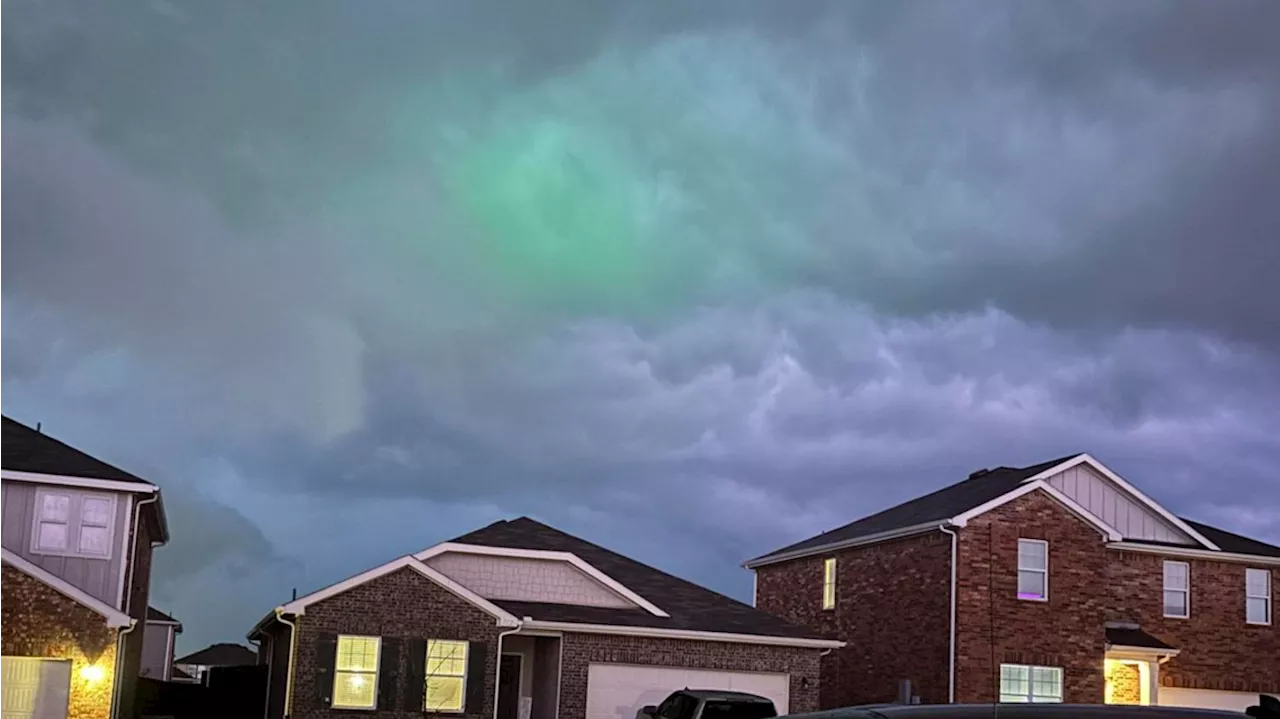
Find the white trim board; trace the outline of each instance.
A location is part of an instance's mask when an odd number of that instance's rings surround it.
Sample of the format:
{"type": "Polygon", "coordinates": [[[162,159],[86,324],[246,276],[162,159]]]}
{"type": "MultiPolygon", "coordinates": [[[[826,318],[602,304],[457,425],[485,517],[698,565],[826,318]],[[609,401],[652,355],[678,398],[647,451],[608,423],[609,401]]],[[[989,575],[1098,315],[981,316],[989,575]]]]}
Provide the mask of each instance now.
{"type": "Polygon", "coordinates": [[[291,601],[279,607],[279,612],[297,615],[303,615],[308,606],[403,568],[411,569],[462,599],[495,617],[499,626],[517,627],[520,623],[514,616],[438,571],[424,564],[412,555],[406,555],[291,601]]]}
{"type": "Polygon", "coordinates": [[[1145,544],[1130,540],[1129,541],[1111,542],[1105,546],[1109,549],[1150,554],[1179,558],[1205,559],[1215,561],[1251,564],[1257,566],[1280,566],[1280,557],[1248,554],[1174,546],[1145,544]]]}
{"type": "Polygon", "coordinates": [[[1102,475],[1130,494],[1134,498],[1204,546],[1213,550],[1221,550],[1218,546],[1173,514],[1087,453],[1083,453],[1073,458],[1022,481],[1026,484],[1045,480],[1068,469],[1084,464],[1102,475]]]}
{"type": "Polygon", "coordinates": [[[979,506],[957,515],[950,520],[951,525],[962,528],[971,520],[977,517],[1034,491],[1043,491],[1060,504],[1093,526],[1111,542],[1119,542],[1124,538],[1119,531],[1042,479],[1029,483],[979,506]]]}
{"type": "Polygon", "coordinates": [[[524,559],[530,559],[565,562],[570,564],[625,599],[644,609],[655,616],[667,618],[669,614],[624,585],[601,571],[576,555],[570,552],[499,547],[452,542],[444,542],[412,555],[418,560],[423,562],[435,556],[450,552],[524,559]]]}
{"type": "Polygon", "coordinates": [[[148,494],[159,492],[159,487],[149,483],[58,475],[11,470],[0,470],[0,479],[8,481],[16,481],[69,486],[125,492],[148,494]]]}
{"type": "Polygon", "coordinates": [[[522,628],[560,632],[630,636],[761,645],[832,649],[846,646],[846,642],[835,640],[715,632],[616,625],[584,624],[565,622],[541,621],[525,618],[522,628]]]}
{"type": "Polygon", "coordinates": [[[119,610],[16,554],[7,549],[1,549],[0,556],[4,564],[11,566],[84,606],[102,615],[107,620],[107,626],[114,628],[122,628],[131,626],[135,620],[119,610]]]}

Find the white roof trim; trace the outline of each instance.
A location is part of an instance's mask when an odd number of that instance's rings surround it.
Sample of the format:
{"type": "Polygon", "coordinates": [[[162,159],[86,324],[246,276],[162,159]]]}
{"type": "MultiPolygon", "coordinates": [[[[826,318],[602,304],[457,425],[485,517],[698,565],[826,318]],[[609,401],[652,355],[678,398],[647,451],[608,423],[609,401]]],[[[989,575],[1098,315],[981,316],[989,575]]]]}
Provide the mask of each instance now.
{"type": "Polygon", "coordinates": [[[640,595],[571,552],[498,547],[452,542],[444,542],[417,553],[413,557],[422,562],[444,553],[453,552],[492,556],[565,562],[570,564],[617,594],[656,616],[666,618],[670,615],[640,595]]]}
{"type": "Polygon", "coordinates": [[[949,521],[946,518],[871,534],[795,550],[784,553],[766,555],[742,563],[744,568],[753,570],[759,567],[805,557],[818,555],[855,547],[908,536],[938,529],[940,525],[949,521]]]}
{"type": "Polygon", "coordinates": [[[1175,657],[1180,653],[1181,649],[1163,649],[1148,647],[1108,644],[1105,651],[1108,659],[1118,659],[1156,656],[1163,657],[1175,657]]]}
{"type": "Polygon", "coordinates": [[[954,517],[950,521],[954,526],[963,527],[972,519],[1036,490],[1042,491],[1099,530],[1109,541],[1118,542],[1124,538],[1119,531],[1043,480],[1038,480],[1027,484],[954,517]]]}
{"type": "Polygon", "coordinates": [[[1,549],[0,555],[4,564],[10,565],[82,605],[102,615],[107,621],[107,626],[114,628],[122,628],[131,626],[136,621],[121,611],[16,554],[8,549],[1,549]]]}
{"type": "Polygon", "coordinates": [[[540,621],[525,617],[522,628],[537,630],[661,638],[793,647],[821,649],[839,648],[845,646],[845,642],[833,640],[715,632],[615,625],[584,624],[565,622],[540,621]]]}
{"type": "Polygon", "coordinates": [[[1177,517],[1087,453],[1083,453],[1075,457],[1025,480],[1025,484],[1043,480],[1051,476],[1081,464],[1085,464],[1119,486],[1148,508],[1155,512],[1198,542],[1212,550],[1221,550],[1218,546],[1177,517]]]}
{"type": "Polygon", "coordinates": [[[18,481],[70,486],[126,492],[150,494],[158,492],[159,488],[155,485],[144,482],[136,482],[38,473],[3,469],[0,473],[0,479],[12,481],[18,481]]]}
{"type": "Polygon", "coordinates": [[[1227,552],[1219,550],[1206,550],[1197,548],[1147,544],[1131,540],[1107,543],[1107,548],[1118,550],[1185,558],[1204,559],[1216,561],[1246,563],[1256,565],[1280,566],[1280,557],[1227,552]]]}
{"type": "Polygon", "coordinates": [[[280,612],[297,615],[304,614],[308,606],[400,569],[409,568],[496,618],[499,626],[518,626],[519,622],[514,616],[438,571],[424,564],[411,555],[407,555],[364,572],[294,600],[279,607],[280,612]]]}

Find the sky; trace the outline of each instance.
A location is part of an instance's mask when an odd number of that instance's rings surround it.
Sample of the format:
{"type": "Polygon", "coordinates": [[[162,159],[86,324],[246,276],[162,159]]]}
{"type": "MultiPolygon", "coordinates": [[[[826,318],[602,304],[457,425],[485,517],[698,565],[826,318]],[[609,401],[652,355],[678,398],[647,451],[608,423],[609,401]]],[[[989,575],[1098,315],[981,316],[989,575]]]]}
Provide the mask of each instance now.
{"type": "Polygon", "coordinates": [[[1280,544],[1280,43],[1280,5],[1269,0],[1216,2],[960,2],[539,1],[154,0],[122,4],[12,0],[3,22],[3,412],[162,485],[174,539],[157,552],[151,603],[185,622],[178,652],[242,638],[258,618],[286,599],[502,518],[527,515],[741,599],[751,597],[744,560],[997,465],[1024,465],[1086,450],[1178,514],[1280,544]]]}

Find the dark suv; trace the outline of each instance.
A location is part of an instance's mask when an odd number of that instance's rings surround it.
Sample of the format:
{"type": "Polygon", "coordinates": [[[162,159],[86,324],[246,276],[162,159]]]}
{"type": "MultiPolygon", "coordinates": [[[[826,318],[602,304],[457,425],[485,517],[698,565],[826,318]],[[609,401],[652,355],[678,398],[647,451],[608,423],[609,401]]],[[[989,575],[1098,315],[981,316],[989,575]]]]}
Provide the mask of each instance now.
{"type": "Polygon", "coordinates": [[[657,706],[646,706],[637,712],[636,719],[770,719],[777,716],[777,711],[772,701],[763,697],[741,692],[685,689],[673,693],[657,706]]]}

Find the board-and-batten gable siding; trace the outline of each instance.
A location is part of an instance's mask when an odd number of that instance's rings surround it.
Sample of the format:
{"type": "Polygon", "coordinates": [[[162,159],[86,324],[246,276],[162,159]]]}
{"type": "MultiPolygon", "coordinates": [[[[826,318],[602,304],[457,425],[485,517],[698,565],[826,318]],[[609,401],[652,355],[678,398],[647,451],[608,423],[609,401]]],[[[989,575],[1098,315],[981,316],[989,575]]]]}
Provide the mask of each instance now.
{"type": "Polygon", "coordinates": [[[1122,489],[1089,467],[1078,465],[1050,477],[1046,481],[1121,533],[1127,539],[1180,543],[1196,546],[1193,539],[1153,511],[1142,505],[1122,489]]]}
{"type": "MultiPolygon", "coordinates": [[[[93,494],[115,494],[116,504],[110,559],[100,559],[41,554],[31,552],[36,495],[39,484],[6,480],[0,486],[0,515],[2,522],[0,529],[0,543],[3,547],[112,606],[120,607],[121,576],[126,563],[121,548],[122,533],[127,537],[132,496],[127,493],[117,493],[101,490],[93,490],[93,494]]],[[[77,488],[60,486],[55,489],[73,492],[83,491],[77,488]]]]}
{"type": "Polygon", "coordinates": [[[621,596],[567,562],[453,552],[446,552],[426,560],[428,565],[486,599],[539,602],[617,608],[636,608],[635,604],[621,596]]]}

